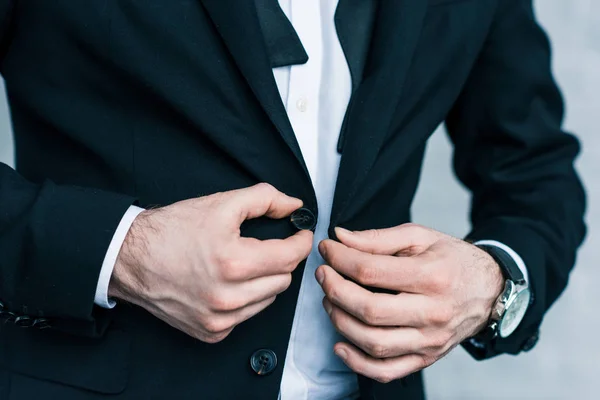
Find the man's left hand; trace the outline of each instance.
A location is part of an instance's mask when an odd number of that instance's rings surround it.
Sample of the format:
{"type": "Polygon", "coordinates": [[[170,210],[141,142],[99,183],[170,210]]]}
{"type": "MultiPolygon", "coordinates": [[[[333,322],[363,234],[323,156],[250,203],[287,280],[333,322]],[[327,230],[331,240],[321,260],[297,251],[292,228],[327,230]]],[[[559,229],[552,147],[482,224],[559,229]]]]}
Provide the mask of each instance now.
{"type": "Polygon", "coordinates": [[[327,264],[318,268],[316,276],[325,293],[323,303],[336,329],[352,343],[337,342],[334,351],[355,372],[382,382],[387,382],[407,376],[432,364],[443,357],[458,344],[482,330],[489,321],[493,305],[503,289],[504,281],[500,268],[491,256],[470,243],[415,224],[405,224],[394,228],[356,232],[335,228],[340,243],[327,239],[320,243],[319,249],[327,264]],[[372,292],[359,285],[389,290],[394,294],[372,292]]]}

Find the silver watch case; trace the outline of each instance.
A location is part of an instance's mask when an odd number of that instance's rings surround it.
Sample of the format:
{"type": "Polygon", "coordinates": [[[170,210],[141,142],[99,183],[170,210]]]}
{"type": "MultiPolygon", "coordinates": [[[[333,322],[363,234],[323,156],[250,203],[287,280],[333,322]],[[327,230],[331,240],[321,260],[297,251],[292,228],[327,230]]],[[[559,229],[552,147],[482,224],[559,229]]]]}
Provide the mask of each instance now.
{"type": "Polygon", "coordinates": [[[496,322],[497,330],[497,335],[503,338],[510,336],[517,328],[524,317],[530,302],[531,297],[531,293],[527,285],[519,285],[510,280],[506,280],[504,290],[497,300],[492,311],[492,321],[496,322]]]}

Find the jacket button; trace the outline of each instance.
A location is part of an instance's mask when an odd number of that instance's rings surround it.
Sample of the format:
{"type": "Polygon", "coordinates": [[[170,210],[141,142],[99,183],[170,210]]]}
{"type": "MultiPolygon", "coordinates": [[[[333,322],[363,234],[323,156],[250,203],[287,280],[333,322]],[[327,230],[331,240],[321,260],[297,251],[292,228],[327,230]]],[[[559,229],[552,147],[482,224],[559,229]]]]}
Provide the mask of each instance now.
{"type": "Polygon", "coordinates": [[[14,322],[15,324],[16,325],[20,327],[29,327],[33,326],[35,320],[28,316],[20,316],[16,318],[14,322]]]}
{"type": "Polygon", "coordinates": [[[309,230],[314,231],[317,223],[317,219],[312,211],[306,208],[301,208],[296,210],[291,214],[290,219],[293,225],[299,230],[309,230]]]}
{"type": "Polygon", "coordinates": [[[521,347],[521,351],[527,352],[534,348],[537,343],[539,339],[539,331],[537,331],[534,335],[530,337],[525,341],[521,347]]]}
{"type": "Polygon", "coordinates": [[[250,364],[253,371],[258,375],[264,376],[269,374],[276,368],[277,364],[277,359],[276,354],[272,350],[266,349],[260,349],[253,353],[250,359],[250,364]]]}

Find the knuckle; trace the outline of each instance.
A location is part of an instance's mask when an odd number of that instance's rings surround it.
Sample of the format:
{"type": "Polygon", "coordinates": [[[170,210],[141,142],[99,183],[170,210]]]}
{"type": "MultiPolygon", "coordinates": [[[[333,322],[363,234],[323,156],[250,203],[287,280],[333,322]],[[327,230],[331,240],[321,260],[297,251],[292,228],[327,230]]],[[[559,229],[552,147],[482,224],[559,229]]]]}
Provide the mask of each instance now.
{"type": "Polygon", "coordinates": [[[433,325],[440,326],[445,326],[452,318],[453,313],[451,308],[447,306],[440,306],[436,309],[430,313],[429,317],[430,321],[433,325]]]}
{"type": "Polygon", "coordinates": [[[226,332],[224,333],[212,334],[207,336],[203,341],[210,344],[216,344],[222,341],[227,337],[229,336],[230,332],[226,332]]]}
{"type": "Polygon", "coordinates": [[[335,327],[339,330],[344,330],[344,322],[339,313],[335,309],[331,311],[330,319],[331,321],[334,326],[335,327]]]}
{"type": "Polygon", "coordinates": [[[370,266],[364,263],[360,263],[357,267],[356,272],[356,280],[364,285],[368,285],[368,286],[376,284],[378,279],[378,273],[377,269],[370,266]]]}
{"type": "Polygon", "coordinates": [[[380,231],[376,229],[369,229],[363,232],[366,238],[373,240],[377,239],[380,235],[380,231]]]}
{"type": "Polygon", "coordinates": [[[443,349],[447,346],[448,339],[447,335],[443,334],[436,334],[438,335],[433,336],[430,341],[430,348],[437,352],[438,351],[443,349]]]}
{"type": "Polygon", "coordinates": [[[388,347],[380,343],[371,341],[367,344],[367,348],[365,350],[372,356],[380,359],[387,358],[389,354],[389,350],[388,347]]]}
{"type": "Polygon", "coordinates": [[[286,274],[281,277],[281,281],[276,289],[277,293],[280,293],[288,289],[292,282],[292,277],[291,273],[287,273],[289,274],[286,274]]]}
{"type": "Polygon", "coordinates": [[[301,261],[299,257],[290,257],[290,259],[284,261],[283,263],[284,267],[283,266],[283,271],[287,273],[292,273],[298,266],[302,260],[301,261]]]}
{"type": "Polygon", "coordinates": [[[226,256],[220,258],[220,269],[222,278],[228,281],[236,281],[244,278],[244,271],[248,270],[244,266],[244,261],[230,256],[226,256]]]}
{"type": "Polygon", "coordinates": [[[379,374],[374,378],[374,379],[380,383],[386,384],[389,383],[395,379],[395,375],[389,372],[383,372],[379,374]]]}
{"type": "Polygon", "coordinates": [[[327,284],[327,278],[325,281],[324,290],[327,295],[328,298],[334,303],[338,302],[340,297],[339,290],[340,289],[335,286],[337,285],[331,285],[327,284]]]}
{"type": "Polygon", "coordinates": [[[242,301],[232,296],[222,294],[217,293],[209,295],[208,302],[209,306],[213,311],[224,312],[236,310],[244,305],[242,301]]]}
{"type": "Polygon", "coordinates": [[[220,318],[215,318],[213,317],[204,322],[204,328],[209,334],[209,336],[214,337],[220,336],[225,331],[231,328],[231,324],[228,322],[220,318]]]}
{"type": "Polygon", "coordinates": [[[445,274],[439,271],[435,272],[437,273],[432,274],[430,278],[429,279],[429,285],[430,289],[437,293],[442,291],[446,288],[448,284],[448,280],[445,274]]]}
{"type": "Polygon", "coordinates": [[[277,191],[274,186],[270,184],[265,182],[262,182],[256,185],[256,189],[260,191],[266,195],[266,196],[270,196],[274,195],[277,191]]]}
{"type": "Polygon", "coordinates": [[[286,269],[285,270],[286,273],[290,274],[297,269],[301,262],[302,261],[294,261],[290,263],[289,263],[286,269]]]}
{"type": "Polygon", "coordinates": [[[284,276],[283,289],[284,290],[288,289],[290,286],[292,282],[292,275],[293,274],[289,273],[284,276]]]}
{"type": "Polygon", "coordinates": [[[435,362],[435,358],[425,355],[421,355],[418,361],[418,369],[421,370],[426,368],[430,366],[435,362]]]}
{"type": "Polygon", "coordinates": [[[416,223],[410,222],[409,222],[401,225],[402,228],[408,230],[420,230],[427,229],[423,227],[423,226],[416,223]]]}
{"type": "Polygon", "coordinates": [[[363,319],[367,324],[372,325],[378,325],[382,320],[382,314],[379,307],[376,303],[372,302],[367,302],[362,311],[362,315],[363,319]]]}

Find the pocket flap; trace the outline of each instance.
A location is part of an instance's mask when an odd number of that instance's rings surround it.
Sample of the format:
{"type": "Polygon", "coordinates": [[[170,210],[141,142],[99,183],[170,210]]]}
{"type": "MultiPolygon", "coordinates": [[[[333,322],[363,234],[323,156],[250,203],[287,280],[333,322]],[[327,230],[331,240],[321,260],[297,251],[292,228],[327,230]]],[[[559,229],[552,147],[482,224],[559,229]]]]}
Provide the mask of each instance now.
{"type": "Polygon", "coordinates": [[[101,339],[94,339],[72,336],[57,332],[5,325],[0,328],[0,338],[4,339],[5,352],[5,359],[1,363],[6,365],[8,370],[35,378],[50,381],[105,394],[118,394],[124,390],[128,382],[131,341],[130,337],[125,332],[118,330],[109,330],[101,339]]]}

